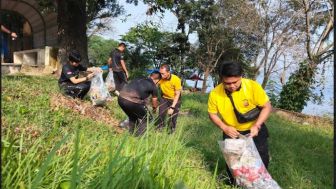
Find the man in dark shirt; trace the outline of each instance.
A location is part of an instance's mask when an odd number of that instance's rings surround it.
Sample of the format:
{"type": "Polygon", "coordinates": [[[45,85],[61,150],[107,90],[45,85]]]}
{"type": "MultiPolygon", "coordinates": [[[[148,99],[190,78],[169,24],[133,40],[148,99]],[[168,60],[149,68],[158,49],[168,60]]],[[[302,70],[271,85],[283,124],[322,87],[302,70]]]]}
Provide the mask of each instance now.
{"type": "Polygon", "coordinates": [[[129,118],[129,131],[131,134],[135,134],[135,136],[139,136],[143,134],[146,130],[147,124],[147,119],[152,119],[146,115],[150,115],[146,106],[146,100],[151,94],[152,98],[152,103],[154,113],[158,105],[158,101],[157,96],[158,96],[157,85],[161,78],[160,72],[152,72],[149,78],[138,78],[133,80],[128,84],[126,84],[120,92],[118,99],[118,104],[127,115],[129,118]]]}
{"type": "Polygon", "coordinates": [[[127,84],[127,80],[129,76],[128,71],[126,67],[126,63],[125,63],[123,54],[126,48],[126,44],[124,43],[120,43],[117,48],[112,51],[108,60],[109,70],[112,71],[113,71],[113,75],[116,87],[116,91],[115,92],[118,96],[120,91],[125,84],[127,84]]]}
{"type": "Polygon", "coordinates": [[[61,90],[64,94],[72,97],[73,98],[78,98],[82,99],[86,95],[90,88],[91,83],[89,80],[94,76],[93,72],[98,71],[103,71],[99,68],[93,67],[88,68],[83,66],[80,64],[81,58],[81,56],[78,51],[74,50],[72,50],[69,54],[69,62],[64,65],[63,64],[61,75],[58,82],[61,90]],[[85,71],[91,72],[93,73],[89,73],[86,77],[79,78],[79,73],[80,71],[85,71]]]}

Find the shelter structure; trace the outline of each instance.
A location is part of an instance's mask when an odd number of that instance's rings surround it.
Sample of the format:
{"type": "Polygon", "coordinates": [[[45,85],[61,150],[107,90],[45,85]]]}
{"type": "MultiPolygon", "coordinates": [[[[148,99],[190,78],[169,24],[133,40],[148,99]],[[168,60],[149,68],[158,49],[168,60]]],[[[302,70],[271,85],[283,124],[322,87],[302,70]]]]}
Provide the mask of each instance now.
{"type": "MultiPolygon", "coordinates": [[[[29,72],[33,71],[50,73],[57,69],[60,65],[57,61],[58,42],[57,33],[57,14],[55,10],[46,10],[42,9],[36,0],[1,0],[0,14],[1,18],[1,23],[12,31],[17,33],[18,37],[14,40],[8,35],[4,33],[1,33],[1,45],[2,49],[1,54],[1,63],[2,73],[11,73],[19,71],[24,72],[29,72]]],[[[57,7],[56,0],[55,2],[55,7],[57,7]]]]}

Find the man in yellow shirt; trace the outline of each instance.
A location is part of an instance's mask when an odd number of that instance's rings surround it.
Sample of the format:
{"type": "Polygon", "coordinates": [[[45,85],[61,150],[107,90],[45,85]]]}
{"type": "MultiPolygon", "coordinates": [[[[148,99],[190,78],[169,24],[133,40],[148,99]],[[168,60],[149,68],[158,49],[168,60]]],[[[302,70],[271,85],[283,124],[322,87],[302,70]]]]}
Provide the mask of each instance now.
{"type": "Polygon", "coordinates": [[[174,132],[176,128],[177,117],[179,112],[179,110],[181,103],[180,97],[182,88],[181,83],[181,79],[177,76],[173,74],[171,74],[170,70],[170,66],[166,64],[164,64],[160,66],[161,81],[160,79],[159,85],[161,90],[161,97],[159,107],[159,115],[158,126],[157,128],[161,130],[164,126],[164,122],[166,115],[167,114],[170,116],[168,124],[169,130],[170,132],[174,132]]]}
{"type": "MultiPolygon", "coordinates": [[[[241,64],[237,62],[224,62],[220,69],[220,75],[221,83],[213,89],[210,93],[208,101],[208,112],[210,120],[223,131],[223,138],[237,138],[240,133],[244,135],[250,133],[250,135],[253,139],[264,164],[266,168],[268,167],[269,159],[267,139],[268,137],[268,131],[264,123],[269,116],[272,109],[269,99],[266,93],[262,88],[261,85],[254,81],[249,79],[242,78],[243,72],[241,64]],[[245,119],[249,113],[248,112],[256,110],[258,113],[254,115],[251,119],[245,119]]],[[[227,170],[231,183],[233,184],[234,180],[227,166],[227,170]]]]}

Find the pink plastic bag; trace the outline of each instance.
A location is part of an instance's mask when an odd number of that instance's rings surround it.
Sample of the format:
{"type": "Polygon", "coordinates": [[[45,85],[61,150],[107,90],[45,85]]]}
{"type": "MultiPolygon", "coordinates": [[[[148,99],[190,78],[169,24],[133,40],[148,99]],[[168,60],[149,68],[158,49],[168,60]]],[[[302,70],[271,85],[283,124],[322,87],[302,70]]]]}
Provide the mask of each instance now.
{"type": "Polygon", "coordinates": [[[252,138],[240,135],[239,139],[226,139],[223,141],[218,141],[221,150],[223,154],[225,160],[237,184],[242,187],[246,189],[281,189],[275,180],[273,180],[271,176],[265,167],[259,154],[252,138]]]}

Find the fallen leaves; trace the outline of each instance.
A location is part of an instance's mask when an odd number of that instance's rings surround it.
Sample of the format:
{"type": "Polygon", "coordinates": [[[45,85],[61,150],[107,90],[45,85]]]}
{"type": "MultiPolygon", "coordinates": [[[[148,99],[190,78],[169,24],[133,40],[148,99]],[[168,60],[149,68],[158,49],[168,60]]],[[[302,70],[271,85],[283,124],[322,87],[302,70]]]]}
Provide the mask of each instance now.
{"type": "Polygon", "coordinates": [[[114,130],[118,133],[122,133],[123,129],[119,128],[118,125],[119,122],[111,116],[111,114],[106,108],[102,107],[93,106],[90,102],[83,101],[79,99],[74,99],[70,97],[65,96],[61,94],[58,93],[51,96],[50,105],[52,109],[52,110],[56,111],[60,109],[61,108],[65,108],[77,113],[86,118],[92,119],[92,120],[112,126],[114,130]]]}

